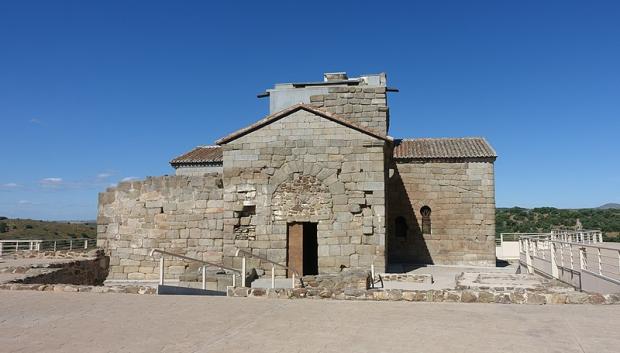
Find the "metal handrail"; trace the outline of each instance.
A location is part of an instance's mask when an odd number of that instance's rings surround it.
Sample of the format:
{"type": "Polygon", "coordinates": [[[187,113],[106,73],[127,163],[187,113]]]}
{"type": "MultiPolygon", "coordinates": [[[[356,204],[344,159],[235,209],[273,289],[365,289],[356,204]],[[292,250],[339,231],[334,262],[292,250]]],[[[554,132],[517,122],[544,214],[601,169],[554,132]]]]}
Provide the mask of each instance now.
{"type": "Polygon", "coordinates": [[[235,288],[236,278],[235,272],[241,276],[243,282],[245,282],[244,270],[243,272],[233,268],[225,266],[224,265],[207,261],[193,258],[183,255],[162,250],[158,249],[152,249],[149,254],[149,256],[154,257],[154,254],[157,253],[161,254],[160,261],[160,279],[159,284],[164,286],[164,259],[163,255],[166,255],[178,258],[184,259],[184,260],[197,262],[203,264],[202,269],[202,289],[206,291],[206,269],[207,265],[234,272],[232,276],[232,284],[235,288]]]}
{"type": "MultiPolygon", "coordinates": [[[[288,271],[292,272],[292,282],[293,288],[295,285],[295,280],[297,275],[299,280],[302,287],[305,286],[302,279],[298,272],[292,269],[287,266],[273,261],[261,256],[253,254],[250,252],[237,248],[235,255],[238,258],[239,254],[244,254],[249,256],[272,264],[272,269],[271,273],[272,281],[272,288],[275,288],[275,266],[277,266],[285,269],[288,271]]],[[[246,258],[244,255],[242,258],[242,272],[246,273],[245,272],[246,266],[246,258]]],[[[242,277],[242,287],[245,287],[245,279],[246,278],[242,277]]]]}
{"type": "Polygon", "coordinates": [[[521,254],[526,256],[524,261],[521,257],[521,262],[525,261],[529,273],[534,273],[534,270],[542,270],[535,267],[532,258],[541,258],[546,261],[544,252],[548,252],[551,269],[550,275],[554,278],[562,280],[559,276],[559,269],[570,269],[570,271],[580,271],[589,273],[614,284],[620,284],[620,249],[616,247],[605,246],[602,240],[602,232],[598,230],[578,230],[576,231],[567,231],[561,234],[555,233],[543,239],[528,235],[520,236],[521,254]],[[613,255],[604,253],[600,250],[610,251],[613,255]],[[592,263],[588,262],[588,257],[594,257],[592,263]],[[593,249],[596,251],[590,252],[586,249],[593,249]],[[577,250],[578,258],[573,253],[577,250]],[[613,260],[616,259],[615,263],[606,260],[613,260]],[[542,257],[537,253],[541,251],[542,257]]]}

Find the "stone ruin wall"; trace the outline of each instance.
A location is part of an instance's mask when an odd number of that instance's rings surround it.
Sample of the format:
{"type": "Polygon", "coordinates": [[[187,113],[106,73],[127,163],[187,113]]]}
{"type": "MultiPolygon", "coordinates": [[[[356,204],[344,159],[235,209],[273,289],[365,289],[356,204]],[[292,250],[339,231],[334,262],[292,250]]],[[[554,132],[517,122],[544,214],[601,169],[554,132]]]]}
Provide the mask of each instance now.
{"type": "MultiPolygon", "coordinates": [[[[203,176],[172,176],[150,177],[143,181],[122,182],[117,186],[99,194],[97,245],[103,248],[110,259],[110,270],[107,280],[159,280],[159,262],[148,255],[153,247],[212,262],[221,263],[223,242],[223,194],[221,174],[207,174],[203,176]]],[[[187,262],[174,260],[167,256],[165,262],[167,278],[178,279],[180,275],[191,269],[186,268],[187,262]]]]}
{"type": "Polygon", "coordinates": [[[328,90],[329,94],[311,96],[310,101],[312,105],[338,115],[369,129],[386,136],[389,128],[389,109],[387,105],[387,100],[386,87],[346,86],[348,87],[330,87],[328,90]]]}
{"type": "MultiPolygon", "coordinates": [[[[317,222],[319,273],[332,273],[341,271],[340,266],[367,268],[373,263],[380,269],[385,267],[384,249],[385,235],[385,182],[384,141],[369,136],[303,110],[299,111],[223,145],[224,163],[224,264],[239,269],[241,259],[231,256],[237,247],[279,263],[287,264],[287,222],[317,222]]],[[[269,272],[271,266],[252,259],[247,266],[262,268],[269,272]]],[[[284,270],[277,270],[277,275],[285,275],[284,270]]]]}
{"type": "Polygon", "coordinates": [[[493,159],[475,161],[471,160],[451,161],[400,162],[394,164],[395,171],[389,181],[390,216],[388,221],[390,228],[388,243],[391,262],[409,262],[454,265],[472,265],[495,266],[495,200],[493,159]],[[431,234],[422,234],[420,209],[425,205],[431,207],[431,234]],[[394,232],[396,217],[403,216],[408,224],[408,231],[406,237],[397,237],[394,232]]]}

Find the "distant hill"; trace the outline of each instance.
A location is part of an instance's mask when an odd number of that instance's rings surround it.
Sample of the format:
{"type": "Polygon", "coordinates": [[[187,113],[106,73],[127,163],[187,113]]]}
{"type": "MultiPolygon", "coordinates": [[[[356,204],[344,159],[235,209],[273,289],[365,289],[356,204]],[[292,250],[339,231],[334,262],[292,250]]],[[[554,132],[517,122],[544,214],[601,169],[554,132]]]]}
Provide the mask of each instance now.
{"type": "Polygon", "coordinates": [[[618,203],[607,203],[603,205],[598,207],[598,209],[620,209],[620,204],[618,203]]]}
{"type": "Polygon", "coordinates": [[[0,217],[0,240],[7,239],[66,239],[85,238],[96,239],[96,226],[95,222],[79,222],[71,221],[67,222],[34,220],[30,219],[11,219],[4,217],[0,217]]]}
{"type": "Polygon", "coordinates": [[[498,208],[496,212],[496,231],[499,236],[500,233],[523,232],[549,232],[552,227],[562,226],[569,227],[574,227],[578,218],[582,224],[584,229],[599,229],[603,231],[605,235],[612,238],[620,236],[620,208],[611,208],[571,209],[559,209],[550,207],[546,207],[529,209],[514,207],[512,208],[498,208]]]}

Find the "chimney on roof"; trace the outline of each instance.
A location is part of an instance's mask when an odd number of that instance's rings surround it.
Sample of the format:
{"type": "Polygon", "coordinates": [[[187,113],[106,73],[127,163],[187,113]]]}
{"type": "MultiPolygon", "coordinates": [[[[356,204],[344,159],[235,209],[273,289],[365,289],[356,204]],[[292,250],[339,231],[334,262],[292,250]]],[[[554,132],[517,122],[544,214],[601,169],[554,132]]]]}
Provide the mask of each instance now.
{"type": "Polygon", "coordinates": [[[331,73],[324,73],[324,82],[343,81],[349,80],[346,72],[333,72],[331,73]]]}

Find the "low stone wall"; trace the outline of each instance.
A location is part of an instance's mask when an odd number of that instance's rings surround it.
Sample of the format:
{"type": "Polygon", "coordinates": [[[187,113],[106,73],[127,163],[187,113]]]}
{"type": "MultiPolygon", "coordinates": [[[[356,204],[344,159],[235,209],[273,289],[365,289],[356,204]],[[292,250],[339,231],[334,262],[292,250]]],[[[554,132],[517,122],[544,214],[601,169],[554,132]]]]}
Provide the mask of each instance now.
{"type": "MultiPolygon", "coordinates": [[[[99,250],[80,254],[75,261],[55,263],[39,264],[28,267],[21,266],[14,268],[8,267],[7,269],[14,273],[24,274],[24,277],[13,281],[14,283],[33,284],[55,284],[60,283],[64,284],[87,285],[102,285],[108,274],[109,259],[102,250],[99,250]]],[[[64,257],[69,259],[72,257],[64,257]]]]}
{"type": "Polygon", "coordinates": [[[312,276],[304,276],[302,280],[306,288],[323,289],[333,291],[356,290],[365,290],[370,288],[371,280],[371,276],[370,272],[363,270],[346,270],[337,274],[332,274],[312,276]]]}
{"type": "Polygon", "coordinates": [[[227,293],[228,297],[244,297],[290,299],[319,299],[352,300],[402,301],[419,302],[439,302],[517,304],[533,304],[537,305],[550,304],[620,304],[620,294],[611,294],[605,295],[581,292],[559,293],[540,292],[523,290],[500,292],[485,290],[408,290],[393,289],[385,290],[378,289],[360,290],[340,290],[332,291],[325,288],[310,288],[276,289],[229,287],[227,293]]]}
{"type": "Polygon", "coordinates": [[[82,292],[95,293],[115,293],[138,294],[156,294],[157,289],[149,286],[130,285],[116,286],[101,286],[83,285],[61,284],[35,284],[13,283],[0,284],[0,290],[27,290],[51,292],[77,292],[84,293],[82,292]]]}

